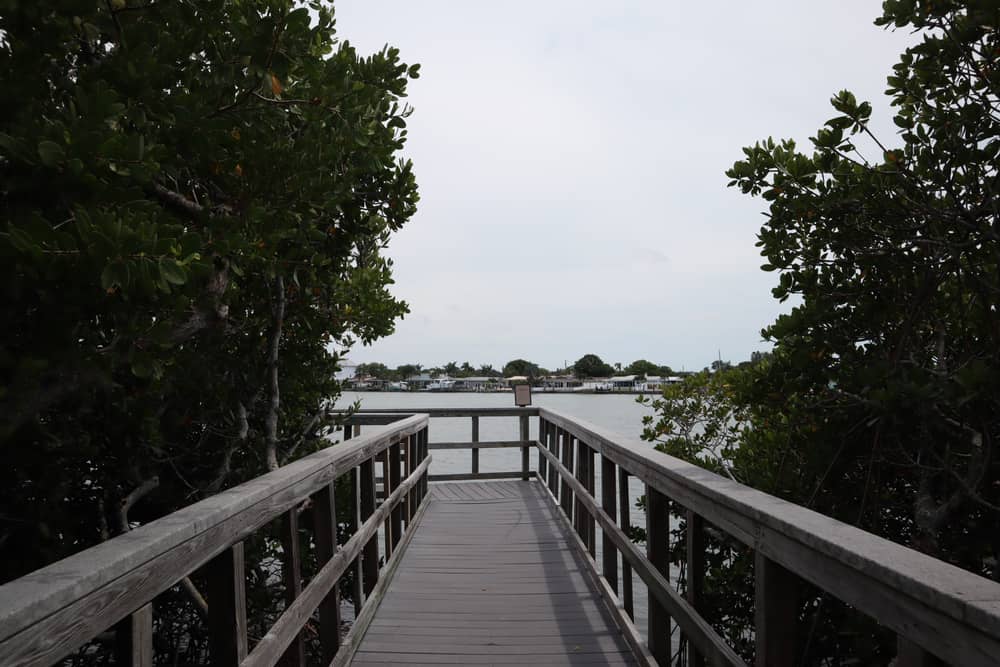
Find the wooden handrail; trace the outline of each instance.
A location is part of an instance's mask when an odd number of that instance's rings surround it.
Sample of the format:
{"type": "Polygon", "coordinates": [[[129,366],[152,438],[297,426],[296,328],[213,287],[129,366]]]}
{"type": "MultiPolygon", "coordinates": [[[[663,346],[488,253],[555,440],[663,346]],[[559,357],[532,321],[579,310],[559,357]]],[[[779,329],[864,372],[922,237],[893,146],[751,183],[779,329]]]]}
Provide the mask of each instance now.
{"type": "MultiPolygon", "coordinates": [[[[655,450],[647,443],[630,439],[550,409],[539,408],[542,433],[554,432],[553,442],[573,438],[615,466],[757,551],[757,630],[758,654],[764,642],[770,644],[758,658],[759,664],[786,664],[790,631],[797,619],[789,615],[798,610],[786,593],[796,576],[808,581],[868,615],[931,654],[956,665],[995,665],[1000,652],[1000,584],[818,513],[751,488],[655,450]]],[[[673,609],[686,634],[706,652],[715,648],[715,641],[707,643],[684,614],[693,607],[678,598],[665,599],[647,559],[640,566],[634,550],[620,541],[623,534],[593,496],[575,477],[564,456],[561,464],[547,436],[538,444],[540,455],[562,480],[558,498],[581,502],[586,512],[598,521],[635,571],[650,583],[650,595],[673,609]]],[[[547,479],[549,490],[559,489],[547,479]]]]}
{"type": "MultiPolygon", "coordinates": [[[[0,587],[0,664],[51,664],[72,652],[90,639],[144,606],[184,577],[241,544],[243,539],[352,470],[402,441],[414,438],[419,442],[421,465],[398,488],[392,489],[388,501],[373,514],[378,517],[400,505],[412,488],[420,489],[421,501],[426,493],[426,473],[430,458],[426,446],[427,415],[410,415],[383,431],[330,447],[67,558],[0,587]]],[[[360,531],[366,535],[379,525],[366,517],[360,531]]],[[[340,569],[341,559],[331,559],[323,567],[340,569]]],[[[240,548],[235,566],[241,577],[242,552],[240,548]]],[[[416,509],[410,502],[407,512],[412,516],[416,509]]]]}

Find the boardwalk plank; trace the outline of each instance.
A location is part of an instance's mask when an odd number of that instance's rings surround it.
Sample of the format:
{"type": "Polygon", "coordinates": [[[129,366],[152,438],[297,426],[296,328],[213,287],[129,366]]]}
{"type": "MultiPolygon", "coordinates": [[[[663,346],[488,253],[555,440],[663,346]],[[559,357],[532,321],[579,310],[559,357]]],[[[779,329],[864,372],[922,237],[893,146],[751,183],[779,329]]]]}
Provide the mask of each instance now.
{"type": "Polygon", "coordinates": [[[476,482],[432,484],[430,504],[392,583],[354,657],[354,665],[446,664],[539,665],[636,665],[627,645],[586,576],[581,554],[570,545],[564,522],[557,521],[557,510],[537,482],[476,482]]]}

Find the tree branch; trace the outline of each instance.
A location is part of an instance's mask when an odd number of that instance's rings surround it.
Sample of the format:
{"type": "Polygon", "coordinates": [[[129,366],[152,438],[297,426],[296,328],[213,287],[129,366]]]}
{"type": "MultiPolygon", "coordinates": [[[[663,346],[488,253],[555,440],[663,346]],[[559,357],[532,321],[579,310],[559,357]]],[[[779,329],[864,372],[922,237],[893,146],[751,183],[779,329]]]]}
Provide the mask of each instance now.
{"type": "Polygon", "coordinates": [[[266,459],[268,470],[273,471],[279,467],[277,456],[277,434],[278,412],[280,405],[280,392],[278,378],[278,362],[280,342],[282,332],[286,301],[283,278],[280,274],[274,281],[275,300],[273,308],[273,323],[269,349],[268,364],[269,390],[270,396],[268,410],[265,420],[265,433],[266,459]]]}

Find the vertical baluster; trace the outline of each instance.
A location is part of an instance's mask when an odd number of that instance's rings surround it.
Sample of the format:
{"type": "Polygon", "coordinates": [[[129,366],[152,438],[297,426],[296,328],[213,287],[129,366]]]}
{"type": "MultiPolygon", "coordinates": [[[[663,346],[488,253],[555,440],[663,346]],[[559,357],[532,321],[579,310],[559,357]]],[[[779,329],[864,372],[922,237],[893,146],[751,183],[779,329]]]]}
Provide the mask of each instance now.
{"type": "MultiPolygon", "coordinates": [[[[691,510],[687,510],[686,515],[686,598],[693,609],[700,612],[702,604],[702,590],[704,581],[705,561],[704,523],[702,518],[691,510]]],[[[688,641],[687,650],[687,667],[704,667],[704,658],[688,641]]]]}
{"type": "MultiPolygon", "coordinates": [[[[406,477],[409,478],[413,473],[417,466],[417,450],[418,434],[413,434],[406,439],[406,477]]],[[[416,485],[413,485],[407,493],[407,499],[405,521],[407,528],[410,526],[418,504],[418,490],[416,485]]]]}
{"type": "Polygon", "coordinates": [[[796,664],[798,605],[797,595],[798,583],[796,576],[777,563],[756,551],[754,564],[755,590],[756,662],[757,667],[784,667],[796,664]]]}
{"type": "MultiPolygon", "coordinates": [[[[667,497],[647,484],[646,492],[647,557],[651,564],[669,581],[669,505],[667,497]]],[[[651,653],[660,664],[669,666],[671,653],[670,640],[670,621],[665,607],[649,592],[648,642],[651,653]]]]}
{"type": "MultiPolygon", "coordinates": [[[[554,454],[557,460],[561,460],[561,429],[553,425],[550,431],[550,449],[554,454]]],[[[560,497],[562,476],[554,468],[553,473],[550,477],[551,488],[554,496],[558,501],[560,497]]]]}
{"type": "MultiPolygon", "coordinates": [[[[301,554],[299,536],[299,523],[298,506],[288,510],[282,520],[281,531],[281,539],[283,555],[282,566],[282,574],[284,583],[286,608],[292,604],[302,591],[301,572],[301,554]]],[[[305,647],[302,635],[300,632],[286,650],[281,659],[279,664],[285,667],[305,667],[305,647]]]]}
{"type": "MultiPolygon", "coordinates": [[[[422,463],[428,456],[428,444],[429,440],[428,427],[424,427],[420,432],[420,462],[422,463]]],[[[421,485],[421,502],[428,492],[428,478],[429,470],[423,474],[421,485]]]]}
{"type": "MultiPolygon", "coordinates": [[[[401,482],[400,443],[398,442],[390,446],[388,450],[389,472],[389,477],[393,492],[399,487],[401,482]]],[[[402,531],[402,506],[398,503],[390,510],[391,542],[391,550],[387,548],[390,554],[394,551],[400,540],[402,531]]],[[[389,496],[388,490],[385,497],[389,496]]]]}
{"type": "MultiPolygon", "coordinates": [[[[335,555],[337,548],[337,524],[335,502],[335,482],[330,482],[313,496],[317,566],[321,567],[335,555]]],[[[340,623],[339,581],[336,581],[319,606],[320,618],[320,639],[324,664],[329,664],[340,647],[340,639],[339,635],[340,623]]]]}
{"type": "MultiPolygon", "coordinates": [[[[472,443],[478,443],[480,438],[479,429],[479,416],[472,416],[472,443]]],[[[472,473],[475,474],[479,473],[479,463],[480,453],[478,448],[474,447],[472,449],[472,473]]]]}
{"type": "Polygon", "coordinates": [[[236,667],[247,656],[247,629],[245,591],[244,555],[243,543],[239,541],[215,557],[208,564],[209,641],[212,664],[227,667],[236,667]]]}
{"type": "MultiPolygon", "coordinates": [[[[389,448],[385,448],[379,455],[379,461],[382,473],[382,483],[383,489],[380,503],[384,503],[391,494],[393,490],[392,482],[389,471],[389,448]]],[[[388,560],[392,553],[392,548],[395,543],[393,540],[392,521],[391,513],[385,518],[384,525],[385,558],[388,560]]]]}
{"type": "MultiPolygon", "coordinates": [[[[629,492],[629,474],[625,469],[620,467],[618,473],[619,511],[619,526],[628,536],[631,526],[631,506],[629,492]]],[[[623,556],[622,561],[622,600],[624,609],[630,618],[634,620],[634,610],[632,584],[632,573],[631,566],[623,556]]]]}
{"type": "MultiPolygon", "coordinates": [[[[545,485],[548,481],[548,473],[547,460],[541,450],[539,450],[537,468],[540,481],[545,485]]],[[[548,426],[547,422],[539,415],[538,441],[543,449],[546,445],[546,434],[548,426]]]]}
{"type": "MultiPolygon", "coordinates": [[[[352,508],[350,522],[352,534],[356,533],[359,529],[361,522],[360,477],[359,467],[354,467],[350,473],[352,508]]],[[[359,617],[364,601],[364,593],[362,583],[362,557],[359,555],[350,566],[353,573],[352,595],[354,603],[355,618],[359,617]]]]}
{"type": "MultiPolygon", "coordinates": [[[[569,474],[572,475],[574,470],[574,445],[572,435],[564,430],[563,453],[564,459],[563,464],[569,474]]],[[[574,504],[573,491],[568,482],[563,481],[562,490],[563,508],[572,525],[574,519],[574,504]]]]}
{"type": "Polygon", "coordinates": [[[152,644],[153,622],[152,603],[145,605],[115,625],[116,655],[116,665],[132,667],[153,667],[153,648],[152,644]]]}
{"type": "MultiPolygon", "coordinates": [[[[601,483],[602,509],[613,521],[617,515],[616,506],[616,487],[615,464],[603,454],[601,460],[601,483]]],[[[618,553],[614,543],[607,530],[602,530],[602,565],[603,575],[615,593],[619,593],[618,582],[618,567],[617,563],[618,553]]]]}
{"type": "MultiPolygon", "coordinates": [[[[585,474],[585,478],[584,483],[591,499],[596,500],[595,469],[595,451],[585,444],[583,450],[586,463],[584,468],[585,474]]],[[[581,503],[581,508],[583,512],[586,541],[591,557],[596,559],[596,519],[581,503]]]]}
{"type": "MultiPolygon", "coordinates": [[[[363,524],[372,516],[376,507],[376,488],[374,459],[370,458],[360,464],[359,468],[360,504],[360,520],[363,524]]],[[[363,587],[364,596],[366,600],[371,594],[378,580],[378,559],[379,555],[377,535],[373,535],[364,548],[362,557],[363,587]]]]}
{"type": "MultiPolygon", "coordinates": [[[[582,487],[587,489],[587,461],[590,457],[586,453],[591,450],[583,440],[576,440],[576,481],[580,482],[582,487]]],[[[572,524],[576,527],[576,533],[587,547],[590,548],[590,541],[587,536],[587,509],[577,494],[573,515],[575,519],[572,524]]]]}
{"type": "MultiPolygon", "coordinates": [[[[530,466],[530,447],[526,444],[522,444],[521,451],[522,455],[521,476],[522,481],[526,481],[530,478],[529,474],[530,466]]],[[[520,439],[522,443],[526,443],[529,439],[529,417],[523,414],[520,418],[520,439]]]]}

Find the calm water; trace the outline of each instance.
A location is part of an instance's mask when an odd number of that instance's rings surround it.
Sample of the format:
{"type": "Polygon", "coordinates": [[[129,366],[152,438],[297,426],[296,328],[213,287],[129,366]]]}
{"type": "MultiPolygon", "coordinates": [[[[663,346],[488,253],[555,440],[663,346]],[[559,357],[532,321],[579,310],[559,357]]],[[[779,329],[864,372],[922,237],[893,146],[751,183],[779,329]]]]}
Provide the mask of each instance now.
{"type": "MultiPolygon", "coordinates": [[[[637,395],[591,394],[532,394],[533,406],[546,407],[594,424],[630,439],[638,439],[642,431],[642,417],[653,413],[650,409],[637,403],[637,395]]],[[[347,392],[337,402],[338,408],[346,408],[355,401],[360,401],[362,409],[406,408],[419,412],[419,408],[513,407],[513,393],[347,392]]],[[[455,418],[432,418],[429,427],[429,442],[471,441],[471,417],[455,418]]],[[[519,422],[517,417],[480,417],[480,441],[519,440],[519,422]]],[[[433,459],[431,470],[432,474],[471,473],[471,450],[437,450],[432,452],[433,459]]],[[[519,448],[480,450],[480,471],[519,471],[521,466],[521,452],[519,448]]],[[[635,622],[638,629],[645,637],[647,620],[646,590],[643,582],[633,575],[635,622]]],[[[633,525],[645,526],[645,514],[634,503],[644,492],[642,483],[630,478],[631,520],[633,525]]],[[[596,463],[595,496],[600,499],[600,464],[596,463]]],[[[537,417],[529,420],[531,438],[537,438],[537,417]]],[[[601,562],[600,528],[598,526],[597,563],[601,562]]],[[[537,452],[531,452],[531,468],[537,469],[537,452]]],[[[383,427],[364,426],[363,434],[383,427]]]]}
{"type": "MultiPolygon", "coordinates": [[[[652,413],[650,409],[638,404],[634,395],[582,394],[533,394],[533,405],[550,408],[592,423],[630,438],[638,438],[642,430],[642,416],[652,413]]],[[[411,408],[418,412],[421,407],[434,408],[513,407],[513,393],[350,392],[343,395],[336,406],[345,408],[356,400],[361,402],[362,409],[411,408]]],[[[471,441],[471,418],[432,418],[429,428],[429,442],[471,441]]],[[[519,440],[519,423],[517,417],[497,417],[493,418],[480,418],[480,441],[519,440]]],[[[471,452],[467,450],[433,451],[432,474],[439,474],[471,472],[471,452]]],[[[480,471],[520,470],[520,450],[516,448],[482,450],[480,454],[480,471]]],[[[537,417],[530,420],[530,438],[537,438],[537,417]]],[[[532,466],[536,466],[535,455],[532,455],[532,466]]],[[[377,427],[365,427],[364,432],[377,427]]]]}

